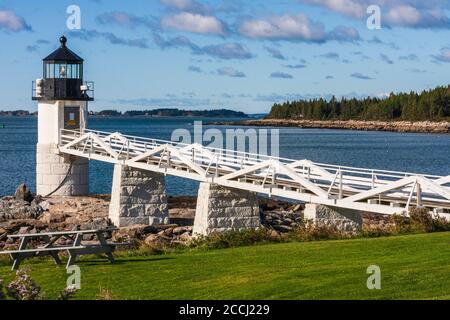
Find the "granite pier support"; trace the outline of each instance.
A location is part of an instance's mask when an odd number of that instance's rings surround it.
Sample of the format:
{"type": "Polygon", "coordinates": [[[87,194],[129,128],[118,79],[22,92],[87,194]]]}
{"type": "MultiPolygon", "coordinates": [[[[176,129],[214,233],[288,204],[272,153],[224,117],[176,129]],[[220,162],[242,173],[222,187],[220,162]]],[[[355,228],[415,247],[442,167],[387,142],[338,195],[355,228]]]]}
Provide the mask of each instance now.
{"type": "Polygon", "coordinates": [[[260,211],[257,197],[255,193],[221,186],[209,183],[201,183],[199,188],[196,212],[193,233],[197,236],[201,235],[206,236],[211,234],[233,230],[252,229],[258,228],[261,224],[260,211]]]}
{"type": "Polygon", "coordinates": [[[109,212],[109,216],[113,224],[118,227],[123,227],[136,224],[149,225],[169,224],[169,217],[165,182],[165,178],[163,174],[146,171],[133,168],[118,164],[116,164],[114,170],[111,202],[109,212]]]}
{"type": "Polygon", "coordinates": [[[362,230],[363,224],[363,213],[358,211],[315,204],[306,204],[304,214],[304,219],[308,221],[312,221],[316,226],[322,226],[331,227],[343,232],[354,233],[362,230]]]}

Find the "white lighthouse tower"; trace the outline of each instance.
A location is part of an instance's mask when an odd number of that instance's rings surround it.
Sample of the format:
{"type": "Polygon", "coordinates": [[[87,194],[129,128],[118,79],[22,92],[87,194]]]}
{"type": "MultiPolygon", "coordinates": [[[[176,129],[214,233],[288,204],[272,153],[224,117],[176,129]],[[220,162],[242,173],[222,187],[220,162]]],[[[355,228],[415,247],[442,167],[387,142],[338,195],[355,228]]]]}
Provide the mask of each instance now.
{"type": "Polygon", "coordinates": [[[37,194],[44,196],[52,194],[62,196],[74,196],[87,195],[89,191],[89,171],[88,160],[68,155],[60,154],[58,146],[62,134],[75,134],[76,131],[81,132],[86,128],[88,108],[88,102],[93,100],[93,83],[83,83],[83,59],[66,47],[67,39],[63,35],[60,39],[60,47],[43,60],[43,78],[33,82],[33,100],[38,101],[38,133],[36,179],[37,194]]]}

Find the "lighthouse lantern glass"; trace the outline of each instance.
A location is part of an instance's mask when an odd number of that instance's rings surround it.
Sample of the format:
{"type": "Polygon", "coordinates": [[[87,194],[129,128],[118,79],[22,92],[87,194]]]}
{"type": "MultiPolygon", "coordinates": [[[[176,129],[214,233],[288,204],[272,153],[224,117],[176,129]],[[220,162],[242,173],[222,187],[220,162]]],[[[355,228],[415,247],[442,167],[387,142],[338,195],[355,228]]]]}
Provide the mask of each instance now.
{"type": "Polygon", "coordinates": [[[44,70],[44,79],[82,79],[82,68],[81,64],[67,63],[51,63],[47,62],[49,63],[45,63],[44,70]]]}

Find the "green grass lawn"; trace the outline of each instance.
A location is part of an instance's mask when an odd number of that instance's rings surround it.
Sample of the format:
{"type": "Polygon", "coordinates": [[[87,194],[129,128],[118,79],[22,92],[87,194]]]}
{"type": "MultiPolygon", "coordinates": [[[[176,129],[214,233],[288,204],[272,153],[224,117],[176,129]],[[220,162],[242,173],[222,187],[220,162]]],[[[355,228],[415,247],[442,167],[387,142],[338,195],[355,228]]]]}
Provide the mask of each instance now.
{"type": "MultiPolygon", "coordinates": [[[[85,257],[78,262],[82,272],[82,288],[74,298],[81,299],[97,299],[101,290],[107,290],[115,299],[446,299],[450,298],[450,233],[427,234],[369,239],[278,244],[209,251],[194,250],[189,252],[156,256],[126,257],[119,254],[116,264],[110,265],[103,259],[85,257]],[[382,290],[369,291],[365,285],[368,277],[366,273],[368,265],[379,265],[382,273],[382,290]]],[[[64,267],[57,267],[48,259],[26,262],[22,266],[31,268],[31,275],[42,288],[47,298],[54,299],[65,286],[67,276],[64,267]]],[[[0,264],[0,276],[9,281],[13,276],[8,262],[4,260],[0,264]]]]}

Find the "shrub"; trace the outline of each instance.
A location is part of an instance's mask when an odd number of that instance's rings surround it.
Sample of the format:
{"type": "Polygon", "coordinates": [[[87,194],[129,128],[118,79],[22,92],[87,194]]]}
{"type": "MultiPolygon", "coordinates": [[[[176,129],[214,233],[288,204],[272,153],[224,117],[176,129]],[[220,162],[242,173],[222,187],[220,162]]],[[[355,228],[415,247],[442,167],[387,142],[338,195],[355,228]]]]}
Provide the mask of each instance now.
{"type": "Polygon", "coordinates": [[[17,270],[15,279],[8,285],[7,289],[8,295],[12,298],[16,300],[38,300],[40,293],[40,288],[31,278],[29,274],[28,275],[28,270],[17,270]]]}
{"type": "Polygon", "coordinates": [[[303,223],[302,225],[285,234],[281,234],[274,230],[264,228],[234,231],[229,231],[222,233],[215,233],[208,236],[202,236],[194,239],[189,246],[192,248],[219,249],[246,246],[268,243],[277,243],[293,241],[299,241],[303,242],[308,241],[325,240],[348,239],[359,235],[358,234],[345,232],[340,231],[334,227],[322,225],[323,226],[316,226],[312,224],[307,224],[303,223]]]}
{"type": "Polygon", "coordinates": [[[6,298],[4,291],[4,283],[3,279],[0,278],[0,300],[5,300],[6,298]]]}
{"type": "Polygon", "coordinates": [[[450,231],[450,221],[447,221],[445,218],[438,216],[434,219],[433,220],[433,227],[434,231],[438,232],[449,231],[450,231]]]}
{"type": "Polygon", "coordinates": [[[380,228],[375,228],[363,230],[360,235],[364,238],[376,238],[390,236],[394,234],[392,227],[387,228],[385,227],[378,227],[380,228]]]}
{"type": "Polygon", "coordinates": [[[58,300],[61,300],[66,301],[73,297],[76,293],[77,292],[77,288],[73,286],[70,286],[61,291],[58,297],[58,300]]]}
{"type": "Polygon", "coordinates": [[[418,233],[423,232],[427,233],[443,231],[450,231],[450,222],[444,218],[438,216],[434,218],[427,208],[421,208],[417,207],[410,210],[410,214],[408,218],[405,214],[399,215],[393,215],[391,218],[394,225],[395,226],[393,232],[401,234],[410,233],[418,233]]]}
{"type": "Polygon", "coordinates": [[[391,220],[393,225],[393,233],[396,234],[400,234],[409,233],[412,231],[411,220],[405,215],[407,214],[395,214],[391,216],[391,220]]]}
{"type": "Polygon", "coordinates": [[[417,207],[410,210],[410,217],[412,230],[416,232],[433,232],[434,230],[433,218],[428,209],[426,208],[419,208],[417,207]]]}
{"type": "Polygon", "coordinates": [[[143,242],[140,246],[137,251],[138,255],[150,256],[155,255],[160,255],[164,254],[168,250],[167,247],[162,245],[158,243],[152,244],[148,244],[143,242]]]}
{"type": "Polygon", "coordinates": [[[256,244],[272,242],[282,242],[283,237],[275,238],[271,236],[271,232],[262,228],[260,229],[238,230],[234,231],[230,231],[222,233],[214,233],[208,236],[201,236],[193,240],[190,245],[192,247],[196,247],[208,249],[219,249],[243,246],[255,245],[256,244]]]}
{"type": "Polygon", "coordinates": [[[101,300],[107,300],[105,301],[113,300],[115,299],[113,294],[112,293],[109,289],[106,289],[101,287],[98,295],[97,296],[98,299],[101,300]]]}
{"type": "Polygon", "coordinates": [[[307,241],[332,240],[345,239],[352,238],[358,235],[355,233],[344,232],[337,229],[336,227],[324,225],[316,225],[312,223],[305,223],[300,226],[289,233],[289,237],[291,240],[304,242],[307,241]]]}

